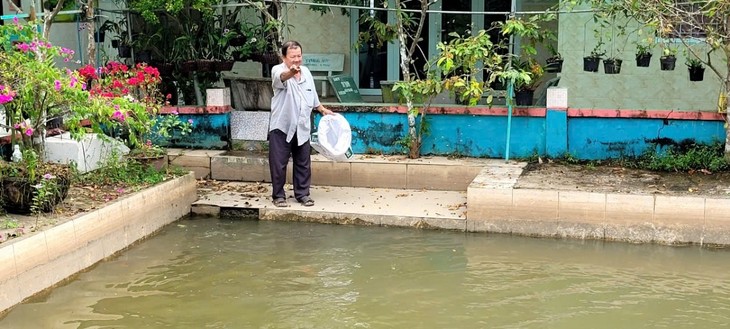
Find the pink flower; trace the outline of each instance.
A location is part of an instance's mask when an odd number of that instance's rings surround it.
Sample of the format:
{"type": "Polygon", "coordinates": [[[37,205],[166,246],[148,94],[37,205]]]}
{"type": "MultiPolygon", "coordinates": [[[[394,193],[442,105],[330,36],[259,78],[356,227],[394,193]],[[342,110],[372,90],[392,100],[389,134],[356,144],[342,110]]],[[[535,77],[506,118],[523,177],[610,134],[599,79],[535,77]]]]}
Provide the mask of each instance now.
{"type": "Polygon", "coordinates": [[[193,120],[191,119],[186,120],[189,122],[187,123],[193,124],[193,120]]]}
{"type": "Polygon", "coordinates": [[[49,173],[47,173],[43,175],[43,178],[46,179],[51,179],[55,178],[55,176],[49,173]]]}
{"type": "Polygon", "coordinates": [[[17,16],[13,18],[13,23],[16,25],[20,25],[19,22],[19,20],[17,16]]]}
{"type": "Polygon", "coordinates": [[[33,129],[31,128],[27,128],[25,132],[25,135],[30,136],[34,135],[33,134],[33,129]]]}
{"type": "Polygon", "coordinates": [[[59,80],[55,80],[54,85],[54,87],[56,91],[60,91],[61,89],[61,82],[59,80]]]}
{"type": "Polygon", "coordinates": [[[22,52],[28,52],[30,50],[31,46],[29,44],[25,43],[20,43],[15,46],[22,52]]]}
{"type": "Polygon", "coordinates": [[[125,120],[125,115],[120,111],[118,110],[114,112],[112,116],[112,119],[122,122],[126,121],[125,120]]]}
{"type": "Polygon", "coordinates": [[[7,94],[0,94],[0,104],[4,104],[9,102],[13,100],[13,95],[7,94]]]}

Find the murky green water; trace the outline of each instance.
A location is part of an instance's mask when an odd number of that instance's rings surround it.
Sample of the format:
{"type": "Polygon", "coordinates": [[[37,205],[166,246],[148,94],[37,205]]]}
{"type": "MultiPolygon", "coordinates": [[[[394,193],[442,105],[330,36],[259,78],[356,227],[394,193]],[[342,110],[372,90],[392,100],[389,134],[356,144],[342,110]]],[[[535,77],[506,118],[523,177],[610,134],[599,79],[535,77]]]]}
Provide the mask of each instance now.
{"type": "Polygon", "coordinates": [[[216,219],[183,220],[166,228],[161,234],[98,266],[41,299],[14,308],[0,323],[0,328],[582,328],[716,328],[730,325],[730,250],[720,250],[570,241],[407,229],[270,222],[220,221],[216,219]]]}

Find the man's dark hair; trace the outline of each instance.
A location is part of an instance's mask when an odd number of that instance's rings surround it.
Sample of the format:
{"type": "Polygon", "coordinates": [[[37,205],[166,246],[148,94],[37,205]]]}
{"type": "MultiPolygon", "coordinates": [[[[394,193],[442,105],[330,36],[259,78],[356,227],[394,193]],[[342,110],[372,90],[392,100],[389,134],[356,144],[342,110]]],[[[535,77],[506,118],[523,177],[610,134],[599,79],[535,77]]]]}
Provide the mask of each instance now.
{"type": "Polygon", "coordinates": [[[300,48],[303,52],[303,48],[299,42],[292,40],[285,42],[281,47],[281,52],[282,56],[286,57],[288,49],[293,49],[300,48]]]}

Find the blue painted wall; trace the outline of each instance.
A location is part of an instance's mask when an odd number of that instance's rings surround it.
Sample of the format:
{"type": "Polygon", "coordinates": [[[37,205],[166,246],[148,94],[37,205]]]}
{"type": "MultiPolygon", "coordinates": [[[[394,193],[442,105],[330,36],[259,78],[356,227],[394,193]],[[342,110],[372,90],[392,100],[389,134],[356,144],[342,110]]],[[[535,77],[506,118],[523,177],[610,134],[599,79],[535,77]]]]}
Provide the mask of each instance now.
{"type": "Polygon", "coordinates": [[[157,141],[161,146],[179,148],[208,149],[227,149],[231,147],[230,128],[230,113],[222,113],[218,114],[179,114],[179,120],[184,121],[193,120],[192,132],[185,136],[166,141],[157,141]]]}
{"type": "Polygon", "coordinates": [[[615,118],[569,118],[568,123],[568,143],[570,153],[580,159],[600,159],[638,156],[651,146],[650,143],[659,139],[668,139],[675,142],[679,142],[688,139],[704,143],[710,143],[716,141],[724,141],[724,134],[723,122],[715,121],[642,119],[615,118]]]}
{"type": "MultiPolygon", "coordinates": [[[[698,142],[707,143],[724,140],[723,121],[675,120],[628,118],[610,118],[568,117],[565,111],[548,110],[545,117],[516,116],[512,118],[512,126],[510,148],[510,158],[525,158],[535,155],[557,157],[569,154],[575,158],[591,160],[638,156],[650,147],[651,143],[659,140],[665,143],[679,142],[688,139],[698,142]]],[[[472,157],[504,158],[507,133],[507,116],[493,115],[428,114],[430,133],[424,137],[421,155],[460,155],[472,157]]],[[[407,134],[407,116],[400,113],[372,113],[360,112],[341,112],[349,122],[353,135],[352,149],[356,153],[406,154],[406,150],[396,144],[407,134]]]]}

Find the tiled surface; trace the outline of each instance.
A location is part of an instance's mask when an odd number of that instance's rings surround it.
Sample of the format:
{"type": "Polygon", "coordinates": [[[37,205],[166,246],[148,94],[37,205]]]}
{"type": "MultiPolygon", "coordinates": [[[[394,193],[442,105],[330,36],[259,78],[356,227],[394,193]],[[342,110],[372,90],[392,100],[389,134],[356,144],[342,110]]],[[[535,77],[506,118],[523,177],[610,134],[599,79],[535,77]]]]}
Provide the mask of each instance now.
{"type": "Polygon", "coordinates": [[[211,158],[211,178],[218,180],[231,180],[254,181],[259,181],[268,180],[268,160],[261,157],[242,157],[221,156],[211,158]]]}
{"type": "Polygon", "coordinates": [[[712,222],[716,225],[721,225],[730,228],[730,199],[709,199],[709,198],[705,200],[705,219],[707,223],[712,222]]]}
{"type": "Polygon", "coordinates": [[[503,220],[512,218],[512,201],[513,197],[512,193],[513,189],[494,189],[469,187],[467,193],[468,219],[473,220],[503,220]]]}
{"type": "Polygon", "coordinates": [[[547,220],[558,220],[558,198],[559,196],[557,191],[524,189],[513,189],[513,203],[514,209],[513,218],[520,219],[532,219],[539,218],[547,220]]]}
{"type": "Polygon", "coordinates": [[[649,223],[653,221],[654,205],[654,196],[644,195],[608,194],[606,194],[606,214],[605,221],[608,223],[620,224],[643,223],[649,223]]]}
{"type": "Polygon", "coordinates": [[[269,125],[269,111],[233,111],[231,114],[231,138],[236,140],[266,141],[269,125]]]}
{"type": "Polygon", "coordinates": [[[465,190],[479,173],[483,167],[469,166],[450,168],[446,166],[412,164],[407,164],[407,188],[414,189],[451,190],[465,190]]]}
{"type": "Polygon", "coordinates": [[[589,222],[598,223],[602,223],[605,219],[606,195],[602,193],[580,192],[568,191],[561,191],[559,194],[559,221],[566,221],[589,222]]]}
{"type": "Polygon", "coordinates": [[[352,173],[350,163],[344,162],[318,161],[314,161],[312,164],[312,171],[317,173],[312,178],[312,184],[315,185],[340,186],[351,186],[352,182],[351,177],[352,173]]]}
{"type": "Polygon", "coordinates": [[[696,197],[682,197],[658,195],[655,201],[655,210],[654,219],[657,225],[669,225],[678,224],[700,226],[704,225],[705,199],[696,197]]]}
{"type": "Polygon", "coordinates": [[[407,188],[406,175],[406,166],[396,163],[392,164],[386,163],[364,163],[355,162],[351,163],[352,173],[352,182],[353,186],[372,187],[395,188],[407,188]]]}

